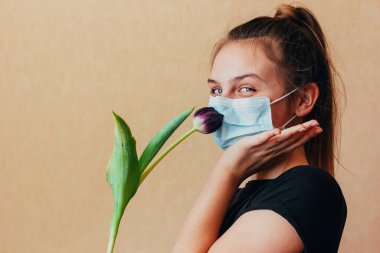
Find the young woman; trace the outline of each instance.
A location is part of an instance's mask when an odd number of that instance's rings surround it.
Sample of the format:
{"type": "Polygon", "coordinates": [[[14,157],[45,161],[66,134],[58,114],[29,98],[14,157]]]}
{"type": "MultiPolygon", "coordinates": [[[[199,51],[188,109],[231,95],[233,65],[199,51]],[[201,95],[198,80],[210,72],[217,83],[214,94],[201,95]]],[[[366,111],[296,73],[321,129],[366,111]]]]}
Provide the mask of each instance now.
{"type": "Polygon", "coordinates": [[[214,133],[215,141],[224,151],[218,159],[205,185],[180,232],[171,253],[286,253],[313,252],[324,253],[337,252],[346,220],[347,210],[345,199],[337,182],[334,178],[334,153],[336,149],[336,119],[337,111],[333,73],[334,69],[328,53],[324,35],[314,15],[306,8],[289,5],[280,5],[274,17],[257,17],[232,29],[214,48],[211,60],[211,70],[208,82],[210,90],[209,105],[224,115],[222,126],[214,133]],[[246,178],[250,179],[243,188],[238,188],[246,178]]]}

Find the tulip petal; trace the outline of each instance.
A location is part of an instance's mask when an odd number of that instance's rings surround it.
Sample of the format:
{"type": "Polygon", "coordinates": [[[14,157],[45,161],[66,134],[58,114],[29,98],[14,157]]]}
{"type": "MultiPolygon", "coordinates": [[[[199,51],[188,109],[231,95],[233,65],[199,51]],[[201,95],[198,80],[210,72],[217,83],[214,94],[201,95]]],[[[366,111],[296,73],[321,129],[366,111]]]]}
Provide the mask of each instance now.
{"type": "Polygon", "coordinates": [[[191,113],[194,109],[194,107],[186,110],[175,117],[162,128],[156,134],[151,140],[144,150],[138,162],[139,166],[140,174],[142,174],[146,168],[156,155],[167,140],[191,113]]]}
{"type": "Polygon", "coordinates": [[[224,115],[218,112],[212,107],[204,107],[199,109],[194,113],[193,118],[193,125],[197,130],[199,132],[205,134],[209,134],[214,132],[220,128],[222,124],[224,115]]]}

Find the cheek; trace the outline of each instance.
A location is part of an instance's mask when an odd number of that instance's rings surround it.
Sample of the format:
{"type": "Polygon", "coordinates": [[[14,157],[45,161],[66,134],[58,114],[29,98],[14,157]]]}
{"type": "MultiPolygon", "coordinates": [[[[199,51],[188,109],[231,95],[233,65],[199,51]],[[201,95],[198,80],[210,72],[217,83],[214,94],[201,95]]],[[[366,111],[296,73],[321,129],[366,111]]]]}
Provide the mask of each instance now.
{"type": "MultiPolygon", "coordinates": [[[[272,116],[273,127],[279,127],[286,123],[292,116],[290,110],[288,106],[284,101],[284,103],[280,103],[280,100],[277,105],[277,103],[271,106],[271,110],[272,116]]],[[[288,125],[285,127],[289,127],[288,125]]]]}

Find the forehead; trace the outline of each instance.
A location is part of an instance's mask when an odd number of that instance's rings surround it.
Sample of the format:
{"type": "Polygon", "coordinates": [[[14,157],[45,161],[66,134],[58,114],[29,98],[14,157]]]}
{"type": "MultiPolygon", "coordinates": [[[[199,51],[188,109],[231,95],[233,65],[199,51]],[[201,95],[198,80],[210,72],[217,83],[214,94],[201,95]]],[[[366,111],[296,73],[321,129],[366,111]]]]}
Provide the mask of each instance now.
{"type": "Polygon", "coordinates": [[[250,42],[237,42],[229,42],[223,46],[216,56],[211,69],[210,78],[217,80],[221,82],[228,80],[236,76],[243,75],[247,73],[256,73],[265,80],[268,85],[273,85],[278,84],[278,80],[275,63],[270,60],[266,55],[263,49],[257,44],[250,42]]]}

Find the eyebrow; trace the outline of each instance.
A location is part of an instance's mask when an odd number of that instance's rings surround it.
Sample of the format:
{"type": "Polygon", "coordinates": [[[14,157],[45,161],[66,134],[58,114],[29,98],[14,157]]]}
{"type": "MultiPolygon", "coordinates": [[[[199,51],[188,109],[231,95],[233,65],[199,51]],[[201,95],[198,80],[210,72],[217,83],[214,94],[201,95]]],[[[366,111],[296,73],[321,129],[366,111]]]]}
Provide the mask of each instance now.
{"type": "MultiPolygon", "coordinates": [[[[230,83],[234,81],[238,81],[243,79],[247,77],[254,77],[262,81],[263,82],[265,82],[265,80],[264,80],[258,75],[254,73],[248,73],[243,75],[237,76],[229,80],[230,83]]],[[[219,82],[215,80],[211,79],[206,80],[208,81],[206,82],[211,83],[219,84],[219,82]]]]}

